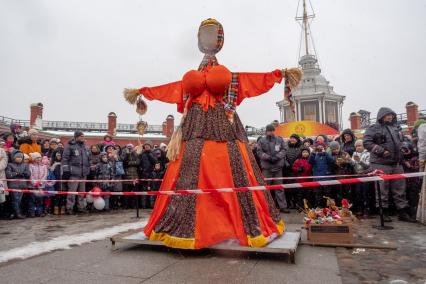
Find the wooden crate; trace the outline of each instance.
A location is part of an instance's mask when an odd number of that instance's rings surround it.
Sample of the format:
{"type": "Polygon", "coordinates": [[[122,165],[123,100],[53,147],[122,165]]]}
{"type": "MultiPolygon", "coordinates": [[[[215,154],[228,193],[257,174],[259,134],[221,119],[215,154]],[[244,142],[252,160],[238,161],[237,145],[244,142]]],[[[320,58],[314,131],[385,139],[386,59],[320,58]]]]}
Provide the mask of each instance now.
{"type": "Polygon", "coordinates": [[[349,222],[350,223],[338,224],[312,224],[308,225],[307,229],[308,235],[308,240],[314,243],[353,243],[353,225],[349,222]]]}

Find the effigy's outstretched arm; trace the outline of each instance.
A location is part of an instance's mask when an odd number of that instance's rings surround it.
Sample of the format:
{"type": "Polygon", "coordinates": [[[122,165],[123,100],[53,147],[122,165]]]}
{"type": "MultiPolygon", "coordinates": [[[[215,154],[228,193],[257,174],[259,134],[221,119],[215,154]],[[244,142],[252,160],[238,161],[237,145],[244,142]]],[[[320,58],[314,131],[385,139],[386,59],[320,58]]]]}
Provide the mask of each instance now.
{"type": "Polygon", "coordinates": [[[139,89],[139,93],[149,100],[158,100],[163,102],[175,104],[179,104],[183,103],[183,95],[182,84],[181,80],[176,82],[170,83],[158,86],[152,87],[143,87],[139,89]]]}
{"type": "Polygon", "coordinates": [[[281,70],[277,69],[271,72],[263,73],[250,73],[244,72],[238,73],[238,92],[237,105],[239,105],[245,98],[249,98],[258,96],[263,94],[267,92],[277,83],[281,83],[282,79],[284,78],[289,81],[290,87],[292,88],[297,86],[301,78],[302,74],[299,68],[295,68],[281,70]]]}
{"type": "Polygon", "coordinates": [[[146,105],[141,98],[142,96],[150,100],[158,100],[164,102],[173,104],[177,104],[178,110],[179,112],[183,112],[184,99],[183,98],[182,82],[180,81],[175,82],[153,87],[143,87],[139,89],[124,89],[123,93],[124,97],[130,104],[134,104],[139,101],[145,104],[145,109],[142,114],[146,112],[146,105]]]}
{"type": "Polygon", "coordinates": [[[152,87],[143,87],[139,89],[124,89],[123,93],[125,98],[130,104],[134,104],[141,95],[150,100],[157,100],[168,103],[175,104],[183,104],[183,97],[182,82],[178,81],[158,86],[152,87]]]}

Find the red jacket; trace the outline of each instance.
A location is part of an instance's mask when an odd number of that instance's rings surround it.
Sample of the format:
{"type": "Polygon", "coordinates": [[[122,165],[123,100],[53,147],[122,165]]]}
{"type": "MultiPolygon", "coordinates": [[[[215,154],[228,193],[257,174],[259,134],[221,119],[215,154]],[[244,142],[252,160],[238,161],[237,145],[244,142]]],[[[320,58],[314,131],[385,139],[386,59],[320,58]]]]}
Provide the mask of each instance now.
{"type": "MultiPolygon", "coordinates": [[[[296,176],[311,176],[312,174],[312,166],[308,161],[308,159],[298,158],[294,163],[292,169],[295,177],[296,176]]],[[[304,182],[304,180],[299,180],[299,182],[304,182]]]]}

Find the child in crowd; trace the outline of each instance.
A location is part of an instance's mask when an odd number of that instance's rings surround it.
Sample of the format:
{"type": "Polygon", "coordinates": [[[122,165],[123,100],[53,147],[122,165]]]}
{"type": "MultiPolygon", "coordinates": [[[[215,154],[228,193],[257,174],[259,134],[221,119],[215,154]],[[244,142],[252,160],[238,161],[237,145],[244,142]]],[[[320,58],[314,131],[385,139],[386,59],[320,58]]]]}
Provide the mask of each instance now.
{"type": "MultiPolygon", "coordinates": [[[[154,169],[151,175],[151,179],[163,179],[165,171],[163,170],[160,162],[156,162],[158,163],[155,163],[154,169]]],[[[161,181],[151,181],[150,184],[149,191],[158,191],[161,185],[161,181]]],[[[153,208],[156,200],[156,196],[155,195],[151,195],[149,201],[149,207],[152,208],[153,208]]]]}
{"type": "MultiPolygon", "coordinates": [[[[61,163],[62,157],[62,151],[61,149],[57,149],[52,155],[52,160],[50,170],[56,180],[63,180],[61,163]]],[[[65,215],[66,211],[66,195],[65,195],[58,194],[53,197],[53,214],[56,215],[65,215]]],[[[59,182],[55,182],[54,185],[54,190],[57,191],[66,191],[65,187],[67,183],[59,182]]]]}
{"type": "MultiPolygon", "coordinates": [[[[49,156],[43,156],[42,159],[42,164],[46,166],[48,170],[47,179],[45,186],[45,190],[52,191],[54,191],[55,177],[51,171],[50,170],[50,158],[47,157],[49,156]]],[[[49,195],[44,195],[43,201],[44,207],[44,213],[47,214],[51,214],[51,210],[52,202],[54,195],[52,194],[47,194],[49,195]]]]}
{"type": "MultiPolygon", "coordinates": [[[[370,214],[370,205],[373,200],[374,203],[374,191],[370,190],[370,184],[366,183],[357,183],[355,186],[355,197],[353,206],[352,210],[357,216],[361,217],[368,218],[370,214]]],[[[353,154],[352,159],[354,167],[355,174],[366,174],[371,172],[370,161],[370,153],[364,148],[363,144],[363,140],[360,139],[355,141],[355,151],[353,154]]]]}
{"type": "MultiPolygon", "coordinates": [[[[354,170],[353,163],[351,156],[347,153],[341,150],[341,145],[337,141],[333,141],[329,143],[329,150],[333,158],[334,162],[331,167],[331,175],[350,175],[354,174],[354,170]]],[[[354,200],[352,188],[352,185],[348,184],[349,185],[338,185],[330,187],[332,191],[331,197],[337,201],[338,203],[344,198],[348,199],[352,201],[354,200]]]]}
{"type": "MultiPolygon", "coordinates": [[[[302,148],[299,156],[293,164],[292,169],[294,177],[298,177],[311,176],[312,174],[312,166],[308,161],[310,154],[310,148],[302,148]]],[[[303,208],[303,199],[305,198],[311,202],[313,202],[311,193],[310,189],[297,189],[296,196],[297,207],[303,208]]],[[[304,182],[309,180],[299,179],[295,182],[304,182]]]]}
{"type": "MultiPolygon", "coordinates": [[[[31,160],[32,161],[29,165],[30,170],[31,174],[31,180],[32,180],[30,185],[31,189],[36,190],[44,190],[48,173],[48,168],[42,161],[42,157],[39,152],[35,152],[30,154],[31,160]]],[[[45,216],[43,208],[43,195],[35,193],[30,193],[28,196],[28,213],[29,217],[43,217],[45,216]]]]}
{"type": "MultiPolygon", "coordinates": [[[[23,162],[24,157],[23,153],[19,151],[15,151],[12,155],[11,162],[10,160],[6,169],[6,177],[11,180],[8,183],[8,187],[12,189],[27,189],[29,184],[25,181],[19,181],[19,179],[28,179],[32,176],[28,165],[23,162]],[[15,179],[16,181],[11,181],[15,179]]],[[[15,218],[19,219],[23,219],[26,217],[22,214],[21,207],[21,202],[23,194],[22,192],[10,192],[11,201],[13,213],[15,218]]]]}
{"type": "MultiPolygon", "coordinates": [[[[308,161],[312,166],[313,176],[326,176],[331,175],[331,168],[333,164],[334,166],[335,161],[331,154],[326,151],[326,145],[321,138],[314,144],[314,151],[310,155],[308,161]]],[[[314,207],[318,206],[323,207],[325,206],[325,202],[323,197],[324,195],[329,196],[331,192],[329,187],[323,187],[325,188],[319,187],[314,189],[315,199],[315,203],[314,207]]],[[[315,181],[324,180],[324,178],[318,178],[313,180],[315,181]]]]}
{"type": "MultiPolygon", "coordinates": [[[[99,180],[112,180],[114,177],[114,171],[113,166],[109,159],[108,158],[108,154],[105,152],[101,152],[99,162],[96,167],[96,179],[99,180]]],[[[111,192],[112,188],[113,188],[114,184],[110,182],[98,182],[97,185],[105,192],[111,192]]],[[[101,197],[105,200],[105,205],[104,210],[109,212],[110,208],[110,196],[105,195],[101,197]]]]}
{"type": "MultiPolygon", "coordinates": [[[[404,173],[408,173],[419,172],[420,167],[418,158],[418,154],[416,152],[412,143],[408,142],[403,142],[401,147],[401,151],[403,155],[403,160],[402,165],[404,169],[404,173]]],[[[409,203],[410,213],[409,211],[410,216],[415,217],[416,215],[419,197],[420,192],[422,183],[422,179],[418,177],[413,177],[415,178],[410,178],[406,179],[406,191],[407,199],[409,203]]]]}

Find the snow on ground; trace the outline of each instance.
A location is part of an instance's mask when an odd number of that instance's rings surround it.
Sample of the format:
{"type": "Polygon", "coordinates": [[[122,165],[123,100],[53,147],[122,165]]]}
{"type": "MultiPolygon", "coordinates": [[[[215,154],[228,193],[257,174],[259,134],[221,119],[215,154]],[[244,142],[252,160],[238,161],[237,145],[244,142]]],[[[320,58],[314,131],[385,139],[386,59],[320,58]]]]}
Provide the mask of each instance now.
{"type": "Polygon", "coordinates": [[[62,249],[69,249],[73,246],[100,240],[110,237],[116,234],[130,230],[143,228],[147,222],[134,222],[132,223],[126,223],[108,228],[98,230],[91,232],[72,235],[65,235],[42,242],[33,242],[27,245],[15,248],[5,251],[0,251],[0,263],[15,259],[24,259],[52,251],[62,249]]]}

